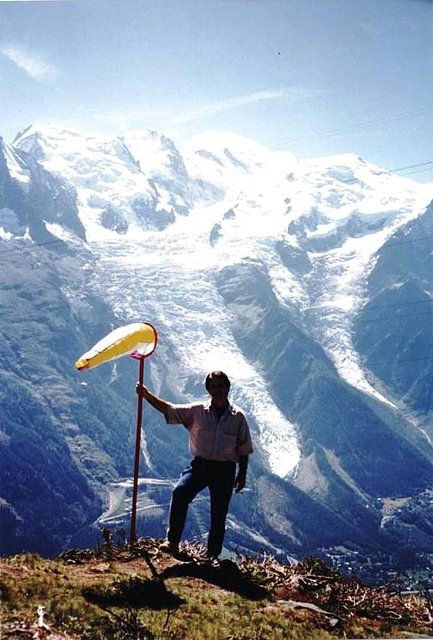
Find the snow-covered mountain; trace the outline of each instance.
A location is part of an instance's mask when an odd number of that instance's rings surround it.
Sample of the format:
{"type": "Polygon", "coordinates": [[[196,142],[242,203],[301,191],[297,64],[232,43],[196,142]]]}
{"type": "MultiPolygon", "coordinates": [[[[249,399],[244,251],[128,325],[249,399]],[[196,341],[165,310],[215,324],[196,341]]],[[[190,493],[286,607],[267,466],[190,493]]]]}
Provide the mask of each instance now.
{"type": "MultiPolygon", "coordinates": [[[[97,332],[138,319],[151,321],[159,332],[159,345],[146,370],[153,390],[174,401],[188,401],[203,395],[203,378],[210,369],[224,369],[233,381],[232,399],[246,409],[256,443],[248,515],[239,504],[234,505],[232,544],[239,543],[237,521],[244,522],[243,546],[254,548],[254,536],[264,536],[271,548],[287,552],[360,544],[363,538],[380,549],[391,540],[401,545],[404,517],[432,491],[433,452],[430,402],[419,390],[428,384],[422,373],[412,374],[412,392],[395,371],[400,360],[412,371],[410,323],[394,325],[391,339],[383,310],[395,309],[396,315],[432,300],[431,242],[427,241],[433,185],[421,185],[389,173],[356,156],[348,155],[302,161],[287,153],[271,151],[241,136],[211,132],[193,138],[179,151],[170,139],[153,132],[116,138],[91,137],[47,125],[30,127],[10,146],[2,143],[0,158],[0,238],[13,263],[24,253],[31,264],[37,259],[57,282],[73,326],[77,358],[90,345],[97,332]],[[416,248],[401,269],[397,246],[416,248]],[[397,497],[406,505],[399,520],[390,506],[397,497]],[[367,314],[376,305],[383,317],[370,322],[367,314]],[[311,520],[313,512],[323,522],[318,528],[311,520]],[[395,351],[383,351],[387,339],[395,351]]],[[[69,374],[73,390],[61,393],[62,416],[70,426],[62,438],[76,465],[91,486],[92,464],[83,463],[95,434],[83,426],[83,414],[92,411],[104,423],[99,382],[108,383],[114,405],[120,392],[124,403],[126,363],[119,361],[99,373],[69,374]]],[[[174,476],[186,454],[181,432],[161,435],[159,418],[149,411],[144,429],[143,460],[149,478],[174,476]],[[166,457],[174,441],[181,448],[170,463],[166,457]]],[[[110,424],[97,427],[99,497],[107,480],[121,479],[126,461],[110,445],[110,424]]],[[[19,318],[28,287],[29,266],[24,262],[16,265],[12,279],[3,271],[2,297],[12,289],[19,318]]],[[[417,328],[417,361],[428,371],[432,345],[427,316],[417,328]]],[[[433,531],[414,524],[411,531],[425,552],[433,552],[433,531]]],[[[60,313],[57,304],[44,309],[32,328],[37,336],[60,313]]],[[[38,400],[52,411],[56,393],[42,382],[38,400]]],[[[19,516],[19,509],[6,494],[4,499],[19,516]]],[[[27,384],[21,370],[16,375],[22,385],[27,384]]],[[[129,420],[133,405],[119,421],[129,420]]],[[[17,318],[10,318],[9,335],[17,318]]],[[[157,498],[149,503],[159,509],[157,498]]],[[[113,484],[111,495],[120,494],[113,484]]]]}

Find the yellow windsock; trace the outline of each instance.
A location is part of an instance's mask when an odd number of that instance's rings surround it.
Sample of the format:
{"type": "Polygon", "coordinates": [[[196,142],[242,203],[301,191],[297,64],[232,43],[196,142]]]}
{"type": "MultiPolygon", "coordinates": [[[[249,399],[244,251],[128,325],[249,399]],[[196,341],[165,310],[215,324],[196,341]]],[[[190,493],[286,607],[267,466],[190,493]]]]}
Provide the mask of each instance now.
{"type": "Polygon", "coordinates": [[[136,359],[146,358],[152,354],[156,346],[157,340],[157,333],[154,327],[148,323],[140,322],[129,324],[114,330],[102,339],[76,361],[75,366],[78,370],[81,370],[98,366],[103,363],[120,357],[127,354],[136,359]]]}

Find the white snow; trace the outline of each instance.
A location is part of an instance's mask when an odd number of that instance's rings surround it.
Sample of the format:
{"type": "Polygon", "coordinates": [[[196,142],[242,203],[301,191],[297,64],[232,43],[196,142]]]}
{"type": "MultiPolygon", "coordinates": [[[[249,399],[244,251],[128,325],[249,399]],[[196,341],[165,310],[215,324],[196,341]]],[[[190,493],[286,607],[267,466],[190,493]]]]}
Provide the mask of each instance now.
{"type": "Polygon", "coordinates": [[[5,231],[5,229],[4,228],[0,226],[0,238],[4,240],[8,240],[14,237],[12,233],[5,231]]]}
{"type": "MultiPolygon", "coordinates": [[[[252,259],[266,266],[278,302],[299,312],[312,336],[319,341],[346,382],[387,404],[393,404],[369,383],[351,339],[353,318],[364,302],[366,278],[374,265],[375,253],[397,228],[420,215],[432,198],[432,185],[420,185],[391,174],[351,154],[302,162],[288,153],[273,152],[244,137],[212,131],[194,138],[183,148],[184,167],[176,167],[171,143],[156,134],[128,136],[121,140],[87,136],[50,127],[29,129],[16,144],[27,151],[38,145],[45,168],[61,174],[77,189],[79,211],[89,244],[99,262],[93,285],[111,302],[121,324],[138,318],[150,322],[173,338],[179,365],[178,380],[179,392],[189,373],[204,377],[210,369],[224,369],[233,380],[233,401],[249,410],[257,422],[259,442],[273,472],[283,477],[294,472],[300,456],[296,427],[287,420],[272,401],[261,374],[244,358],[231,332],[230,316],[216,289],[214,277],[221,267],[252,259]],[[197,201],[188,215],[177,216],[175,223],[162,232],[147,229],[130,206],[134,197],[157,198],[156,209],[168,209],[173,198],[185,203],[180,185],[185,167],[187,180],[199,179],[218,188],[223,195],[209,207],[197,201]],[[274,246],[277,240],[306,252],[313,268],[304,277],[287,270],[274,246]],[[110,205],[129,223],[124,236],[101,226],[101,213],[110,205]],[[163,178],[157,189],[152,186],[148,176],[163,178]],[[168,178],[178,191],[171,192],[163,185],[168,178]]],[[[62,232],[49,227],[61,237],[62,232]]]]}
{"type": "Polygon", "coordinates": [[[106,243],[95,242],[90,245],[98,256],[100,267],[96,286],[109,297],[120,318],[142,317],[155,324],[157,328],[173,337],[176,345],[176,355],[180,361],[180,371],[194,373],[203,379],[209,370],[224,369],[233,381],[232,400],[243,407],[248,406],[258,425],[260,443],[268,455],[269,465],[274,472],[284,477],[292,471],[299,461],[299,450],[294,426],[284,418],[270,398],[262,378],[246,360],[237,345],[231,332],[229,319],[212,280],[220,257],[209,249],[208,233],[212,225],[212,215],[206,226],[203,222],[208,212],[197,210],[190,219],[182,219],[165,233],[149,232],[143,237],[128,238],[128,243],[110,241],[108,252],[106,243]],[[198,232],[194,222],[196,217],[200,221],[198,232]]]}
{"type": "Polygon", "coordinates": [[[10,177],[20,183],[22,188],[27,192],[30,180],[30,179],[28,170],[25,169],[17,156],[13,148],[9,144],[4,142],[0,142],[3,148],[4,153],[6,161],[7,167],[10,177]]]}

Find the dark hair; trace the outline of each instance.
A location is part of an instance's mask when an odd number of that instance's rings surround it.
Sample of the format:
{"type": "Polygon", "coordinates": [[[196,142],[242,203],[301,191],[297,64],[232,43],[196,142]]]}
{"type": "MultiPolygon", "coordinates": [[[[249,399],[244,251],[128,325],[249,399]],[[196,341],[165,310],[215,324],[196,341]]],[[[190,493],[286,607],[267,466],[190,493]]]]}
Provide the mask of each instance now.
{"type": "Polygon", "coordinates": [[[208,392],[209,390],[208,385],[211,380],[217,379],[222,381],[225,382],[229,390],[231,384],[229,379],[228,377],[224,372],[220,371],[213,371],[207,374],[205,381],[205,387],[208,392]]]}

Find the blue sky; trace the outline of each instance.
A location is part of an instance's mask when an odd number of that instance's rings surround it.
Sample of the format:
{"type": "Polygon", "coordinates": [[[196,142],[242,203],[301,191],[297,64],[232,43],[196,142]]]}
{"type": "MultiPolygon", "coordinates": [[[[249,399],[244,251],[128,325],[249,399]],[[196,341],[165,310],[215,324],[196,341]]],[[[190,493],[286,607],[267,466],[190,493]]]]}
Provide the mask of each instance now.
{"type": "Polygon", "coordinates": [[[433,5],[429,0],[42,0],[38,1],[0,1],[0,134],[9,142],[32,122],[50,122],[88,132],[119,134],[131,129],[155,129],[179,141],[206,129],[233,131],[253,138],[273,149],[285,149],[302,158],[351,152],[389,169],[413,168],[399,172],[421,181],[433,180],[433,42],[432,29],[433,5]]]}

